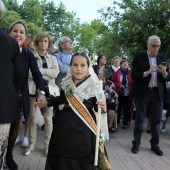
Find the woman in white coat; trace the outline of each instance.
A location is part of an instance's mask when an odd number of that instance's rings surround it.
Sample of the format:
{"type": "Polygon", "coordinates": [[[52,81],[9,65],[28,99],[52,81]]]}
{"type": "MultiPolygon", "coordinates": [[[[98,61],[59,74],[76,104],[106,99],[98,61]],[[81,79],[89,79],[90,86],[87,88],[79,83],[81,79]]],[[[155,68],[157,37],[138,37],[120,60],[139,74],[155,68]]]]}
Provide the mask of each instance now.
{"type": "MultiPolygon", "coordinates": [[[[35,36],[34,43],[37,48],[38,46],[38,52],[34,54],[37,60],[38,66],[43,77],[45,85],[49,85],[56,86],[55,83],[55,79],[57,76],[59,72],[59,70],[56,58],[48,53],[48,47],[49,49],[52,45],[52,40],[50,36],[46,33],[44,32],[40,32],[35,36]]],[[[37,138],[37,116],[38,112],[34,106],[34,104],[36,100],[36,96],[37,90],[33,78],[30,73],[29,78],[29,91],[31,95],[30,100],[30,145],[27,150],[26,149],[25,155],[30,155],[33,150],[35,149],[35,145],[37,138]]],[[[48,107],[39,110],[38,109],[39,113],[41,112],[44,118],[44,155],[47,156],[48,151],[48,147],[51,135],[52,129],[52,127],[53,107],[48,108],[48,107]]],[[[48,97],[48,94],[46,94],[46,97],[48,97]]]]}

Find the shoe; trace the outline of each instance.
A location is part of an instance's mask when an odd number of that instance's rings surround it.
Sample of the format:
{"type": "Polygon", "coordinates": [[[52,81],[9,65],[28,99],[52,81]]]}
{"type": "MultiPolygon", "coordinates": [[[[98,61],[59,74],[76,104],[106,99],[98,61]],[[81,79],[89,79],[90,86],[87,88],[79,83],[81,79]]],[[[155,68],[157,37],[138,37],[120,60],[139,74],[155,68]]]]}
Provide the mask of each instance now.
{"type": "Polygon", "coordinates": [[[17,137],[14,145],[17,145],[20,141],[21,143],[21,139],[18,135],[17,137]]]}
{"type": "Polygon", "coordinates": [[[31,153],[35,148],[35,144],[31,144],[27,150],[25,151],[24,155],[27,156],[31,154],[31,153]]]}
{"type": "Polygon", "coordinates": [[[48,146],[44,146],[44,156],[47,157],[48,153],[48,147],[50,146],[46,145],[48,146]]]}
{"type": "Polygon", "coordinates": [[[151,130],[147,130],[147,133],[151,133],[151,130]]]}
{"type": "Polygon", "coordinates": [[[124,131],[125,130],[129,127],[125,125],[123,127],[124,131]]]}
{"type": "Polygon", "coordinates": [[[132,153],[137,154],[139,150],[139,147],[135,146],[131,146],[133,147],[131,149],[132,153]]]}
{"type": "Polygon", "coordinates": [[[166,131],[166,128],[162,128],[161,131],[162,133],[166,131]]]}
{"type": "Polygon", "coordinates": [[[44,131],[44,123],[41,127],[41,130],[44,131]]]}
{"type": "Polygon", "coordinates": [[[111,127],[108,128],[109,133],[114,133],[115,132],[115,128],[111,127]]]}
{"type": "Polygon", "coordinates": [[[7,169],[16,170],[18,169],[18,166],[15,162],[11,156],[10,159],[7,155],[6,160],[6,166],[9,168],[7,169]]]}
{"type": "Polygon", "coordinates": [[[155,152],[157,155],[162,156],[163,154],[163,152],[161,151],[159,147],[154,147],[156,148],[151,148],[151,150],[155,152]]]}
{"type": "Polygon", "coordinates": [[[21,146],[24,147],[28,147],[29,145],[29,138],[28,137],[24,137],[22,141],[22,142],[21,146]]]}

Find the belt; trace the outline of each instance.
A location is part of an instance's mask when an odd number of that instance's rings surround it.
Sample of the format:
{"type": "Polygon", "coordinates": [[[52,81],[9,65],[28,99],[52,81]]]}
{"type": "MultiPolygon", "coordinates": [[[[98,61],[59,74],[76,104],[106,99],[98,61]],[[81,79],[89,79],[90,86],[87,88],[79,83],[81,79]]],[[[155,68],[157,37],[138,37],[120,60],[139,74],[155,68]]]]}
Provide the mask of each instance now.
{"type": "Polygon", "coordinates": [[[148,87],[149,90],[157,90],[159,88],[157,87],[148,87]]]}

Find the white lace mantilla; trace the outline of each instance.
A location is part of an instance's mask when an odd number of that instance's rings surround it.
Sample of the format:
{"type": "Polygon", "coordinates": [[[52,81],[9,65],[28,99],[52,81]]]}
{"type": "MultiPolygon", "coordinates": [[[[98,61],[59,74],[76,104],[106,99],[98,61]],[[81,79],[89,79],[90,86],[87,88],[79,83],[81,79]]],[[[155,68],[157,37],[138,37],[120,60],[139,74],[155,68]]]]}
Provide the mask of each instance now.
{"type": "MultiPolygon", "coordinates": [[[[83,100],[87,100],[91,97],[95,97],[95,91],[98,90],[99,90],[99,83],[95,82],[94,81],[92,77],[91,76],[88,78],[81,84],[80,84],[77,88],[74,84],[71,78],[72,88],[73,92],[77,95],[79,99],[83,102],[83,100]]],[[[65,89],[66,86],[64,84],[68,82],[63,80],[66,80],[67,78],[68,77],[64,78],[62,81],[62,85],[61,87],[64,91],[65,89]]]]}

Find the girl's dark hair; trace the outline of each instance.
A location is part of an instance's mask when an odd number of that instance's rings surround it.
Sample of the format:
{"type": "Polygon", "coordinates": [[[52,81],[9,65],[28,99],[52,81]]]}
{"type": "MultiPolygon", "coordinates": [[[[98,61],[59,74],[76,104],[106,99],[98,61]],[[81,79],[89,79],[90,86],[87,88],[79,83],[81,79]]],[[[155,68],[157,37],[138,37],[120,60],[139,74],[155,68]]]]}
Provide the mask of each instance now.
{"type": "Polygon", "coordinates": [[[105,55],[99,55],[97,59],[97,65],[99,65],[99,63],[100,59],[105,55]]]}
{"type": "Polygon", "coordinates": [[[90,63],[89,58],[86,54],[87,53],[82,52],[78,52],[74,54],[73,55],[70,62],[70,67],[72,65],[73,59],[75,56],[81,56],[87,59],[87,64],[89,68],[90,63]]]}
{"type": "Polygon", "coordinates": [[[28,34],[27,28],[24,22],[20,20],[17,21],[11,24],[9,30],[9,32],[10,34],[13,28],[15,26],[13,25],[20,24],[24,26],[26,35],[28,34]]]}

